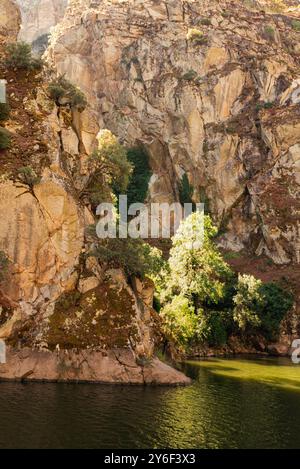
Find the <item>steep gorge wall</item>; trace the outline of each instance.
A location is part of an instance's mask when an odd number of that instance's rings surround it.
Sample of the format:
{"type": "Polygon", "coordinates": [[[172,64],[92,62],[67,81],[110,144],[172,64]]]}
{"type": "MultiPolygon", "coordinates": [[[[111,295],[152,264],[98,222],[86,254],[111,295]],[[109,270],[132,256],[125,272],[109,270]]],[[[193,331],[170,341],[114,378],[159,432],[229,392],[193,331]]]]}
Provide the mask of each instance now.
{"type": "MultiPolygon", "coordinates": [[[[7,364],[0,364],[0,379],[24,379],[66,381],[96,381],[114,383],[130,383],[187,384],[190,379],[154,358],[155,336],[154,332],[155,314],[152,308],[154,286],[145,284],[136,279],[131,286],[121,269],[108,269],[108,265],[100,265],[94,257],[85,257],[89,247],[84,230],[95,221],[91,211],[80,201],[77,181],[82,180],[81,161],[86,155],[81,152],[74,120],[82,120],[67,105],[60,110],[47,94],[48,78],[43,71],[8,69],[1,59],[0,64],[0,77],[6,79],[11,116],[3,123],[11,138],[10,147],[0,150],[0,246],[1,262],[6,258],[8,262],[7,270],[1,263],[0,279],[0,339],[5,340],[7,347],[7,364]],[[26,167],[35,176],[30,180],[20,180],[20,171],[26,167]]],[[[0,0],[0,52],[2,60],[5,43],[16,41],[20,22],[20,12],[12,0],[0,0]]]]}
{"type": "Polygon", "coordinates": [[[57,24],[63,16],[68,2],[68,0],[16,0],[21,9],[22,21],[21,29],[19,35],[19,39],[31,43],[43,36],[50,33],[51,28],[57,24]]]}
{"type": "Polygon", "coordinates": [[[133,0],[121,2],[110,0],[77,1],[71,0],[65,16],[54,32],[48,54],[48,59],[58,72],[64,74],[87,94],[91,108],[82,121],[83,141],[86,135],[86,152],[90,151],[93,136],[99,127],[108,127],[127,145],[144,144],[150,153],[154,175],[150,189],[153,200],[173,200],[178,197],[178,182],[184,172],[188,175],[196,200],[205,201],[214,218],[225,233],[220,241],[224,247],[233,250],[247,249],[256,254],[267,253],[277,264],[300,262],[299,186],[300,144],[299,104],[300,82],[299,53],[299,32],[291,26],[298,14],[294,7],[290,15],[265,13],[260,8],[251,10],[243,2],[196,0],[145,1],[133,0]],[[187,39],[190,28],[200,30],[201,38],[187,39]]]}

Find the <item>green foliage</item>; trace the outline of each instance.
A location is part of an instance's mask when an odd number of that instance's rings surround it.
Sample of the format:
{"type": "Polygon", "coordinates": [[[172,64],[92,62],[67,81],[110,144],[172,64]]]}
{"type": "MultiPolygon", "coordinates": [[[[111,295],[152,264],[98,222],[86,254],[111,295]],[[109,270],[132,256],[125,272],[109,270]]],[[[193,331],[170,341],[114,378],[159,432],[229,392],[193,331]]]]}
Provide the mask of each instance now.
{"type": "Polygon", "coordinates": [[[133,169],[132,164],[128,161],[126,149],[120,144],[115,136],[109,130],[102,130],[98,136],[98,149],[93,152],[88,161],[90,175],[85,185],[82,195],[86,195],[93,204],[97,205],[101,202],[110,200],[110,190],[113,188],[116,193],[126,193],[127,189],[133,169]]]}
{"type": "Polygon", "coordinates": [[[203,310],[199,310],[197,320],[198,320],[197,333],[197,340],[210,346],[222,346],[226,344],[227,338],[227,331],[228,321],[230,324],[230,315],[227,313],[217,311],[203,310]]]}
{"type": "Polygon", "coordinates": [[[25,42],[18,42],[7,45],[6,50],[6,60],[5,62],[7,67],[12,68],[22,69],[29,70],[39,69],[42,67],[43,63],[41,59],[33,57],[32,54],[31,46],[25,42]]]}
{"type": "Polygon", "coordinates": [[[188,176],[185,172],[180,182],[179,187],[179,199],[181,204],[183,205],[186,203],[193,203],[192,196],[193,198],[194,189],[193,187],[189,182],[188,176]]]}
{"type": "MultiPolygon", "coordinates": [[[[194,28],[190,28],[188,31],[187,36],[186,36],[188,41],[190,41],[197,45],[203,45],[207,44],[208,40],[207,38],[202,31],[199,30],[194,28]]],[[[202,24],[207,24],[207,21],[210,21],[208,20],[207,19],[205,23],[202,24]]]]}
{"type": "Polygon", "coordinates": [[[71,83],[62,75],[56,79],[51,82],[48,87],[48,91],[50,98],[54,100],[57,105],[64,104],[69,104],[72,108],[76,108],[77,110],[82,111],[86,108],[87,104],[87,100],[83,92],[77,87],[71,83]]]}
{"type": "Polygon", "coordinates": [[[278,334],[280,323],[293,304],[293,297],[276,284],[266,284],[250,275],[235,275],[226,263],[214,243],[217,230],[213,225],[210,217],[197,212],[184,220],[173,239],[173,243],[168,264],[164,265],[158,283],[159,303],[165,332],[180,348],[185,349],[198,343],[205,344],[209,346],[220,346],[225,344],[229,335],[233,333],[241,333],[244,338],[250,338],[259,333],[269,340],[275,340],[278,334]],[[199,225],[204,218],[204,236],[203,243],[199,245],[199,225]]]}
{"type": "Polygon", "coordinates": [[[132,148],[127,151],[127,160],[132,164],[133,169],[127,191],[128,201],[128,205],[135,203],[143,203],[147,197],[148,191],[149,182],[152,174],[150,169],[149,162],[149,158],[147,153],[144,149],[136,147],[138,148],[132,148]]]}
{"type": "Polygon", "coordinates": [[[163,330],[168,337],[173,340],[176,344],[185,349],[189,346],[194,339],[196,335],[198,323],[194,308],[186,297],[179,295],[174,297],[171,301],[164,306],[160,313],[163,323],[163,330]]]}
{"type": "Polygon", "coordinates": [[[227,18],[229,18],[231,16],[231,12],[229,11],[225,11],[225,10],[221,12],[222,17],[227,18]]]}
{"type": "Polygon", "coordinates": [[[0,128],[0,150],[6,149],[10,146],[11,142],[11,138],[9,132],[5,129],[1,127],[0,128]]]}
{"type": "Polygon", "coordinates": [[[143,278],[147,276],[151,277],[156,275],[160,272],[163,263],[162,254],[158,249],[151,247],[140,239],[130,239],[132,238],[122,239],[118,237],[113,239],[108,238],[97,241],[91,255],[96,257],[102,263],[106,263],[113,268],[122,268],[128,276],[137,276],[143,278]]]}
{"type": "Polygon", "coordinates": [[[264,30],[264,34],[265,36],[268,40],[272,40],[272,42],[275,38],[275,29],[270,25],[266,25],[268,26],[265,26],[264,30]]]}
{"type": "Polygon", "coordinates": [[[162,313],[165,330],[181,347],[199,341],[207,341],[216,345],[223,342],[226,334],[225,324],[222,328],[221,319],[222,312],[210,311],[221,302],[223,308],[227,302],[227,284],[233,275],[229,267],[224,261],[213,241],[217,233],[217,229],[213,225],[209,216],[196,212],[184,220],[173,239],[173,246],[171,250],[168,266],[164,271],[160,288],[160,299],[163,306],[162,313]],[[201,231],[199,227],[204,222],[204,239],[201,241],[201,231]],[[178,316],[178,325],[176,325],[176,316],[178,316]]]}
{"type": "Polygon", "coordinates": [[[258,103],[256,106],[256,110],[259,111],[262,109],[269,109],[273,108],[275,104],[272,102],[266,102],[262,103],[258,103]]]}
{"type": "Polygon", "coordinates": [[[2,281],[4,280],[7,273],[10,262],[6,254],[2,251],[0,251],[0,281],[2,281]]]}
{"type": "Polygon", "coordinates": [[[197,72],[193,70],[189,70],[189,71],[182,75],[182,79],[186,80],[187,81],[193,81],[197,76],[197,72]]]}
{"type": "Polygon", "coordinates": [[[244,332],[250,333],[259,328],[260,330],[268,340],[275,340],[278,336],[280,324],[286,314],[291,308],[293,304],[293,296],[275,283],[268,283],[264,284],[250,275],[240,275],[238,281],[236,294],[234,298],[234,302],[235,306],[233,312],[233,317],[240,329],[244,332]]]}
{"type": "Polygon", "coordinates": [[[262,285],[262,282],[251,275],[239,275],[236,294],[234,298],[233,320],[237,323],[239,328],[244,332],[248,329],[258,328],[261,324],[261,320],[258,314],[258,310],[263,306],[263,299],[259,289],[262,285]]]}
{"type": "Polygon", "coordinates": [[[187,40],[191,40],[192,41],[201,39],[203,36],[204,35],[203,32],[195,28],[190,28],[188,31],[187,36],[187,40]]]}
{"type": "Polygon", "coordinates": [[[27,167],[23,167],[18,170],[18,179],[23,183],[31,187],[38,184],[39,183],[41,179],[36,173],[30,166],[25,166],[27,167]]]}
{"type": "Polygon", "coordinates": [[[291,24],[292,28],[297,31],[300,31],[300,21],[298,20],[293,20],[291,24]]]}
{"type": "Polygon", "coordinates": [[[0,121],[5,121],[9,119],[10,113],[10,108],[8,103],[0,103],[0,121]]]}
{"type": "Polygon", "coordinates": [[[260,293],[263,299],[263,308],[259,311],[262,325],[262,329],[266,337],[270,340],[276,340],[278,335],[280,324],[283,319],[290,309],[292,308],[294,301],[293,295],[288,292],[275,283],[262,284],[260,288],[260,293]]]}
{"type": "Polygon", "coordinates": [[[213,239],[217,233],[217,228],[213,226],[210,217],[198,212],[191,215],[185,220],[182,223],[173,239],[173,246],[170,252],[169,267],[170,265],[170,277],[167,281],[167,292],[171,295],[180,293],[192,298],[196,298],[195,303],[198,305],[207,300],[208,298],[216,303],[223,298],[226,279],[231,275],[231,271],[229,267],[225,262],[215,245],[213,239]],[[201,230],[198,229],[204,222],[204,239],[201,241],[201,230]]]}
{"type": "Polygon", "coordinates": [[[211,20],[208,18],[204,18],[200,20],[199,23],[199,24],[207,26],[211,25],[211,20]]]}

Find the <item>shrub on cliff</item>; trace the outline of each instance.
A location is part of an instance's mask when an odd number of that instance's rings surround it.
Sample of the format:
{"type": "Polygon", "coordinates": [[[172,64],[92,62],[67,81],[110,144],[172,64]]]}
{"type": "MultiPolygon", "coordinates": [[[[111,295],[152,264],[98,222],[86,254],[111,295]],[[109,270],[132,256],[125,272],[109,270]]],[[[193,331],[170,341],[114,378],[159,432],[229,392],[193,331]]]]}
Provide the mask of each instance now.
{"type": "Polygon", "coordinates": [[[10,263],[8,258],[4,251],[0,251],[0,281],[3,281],[7,273],[8,269],[10,263]]]}
{"type": "Polygon", "coordinates": [[[8,103],[0,103],[0,121],[2,122],[8,120],[10,115],[10,108],[8,103]]]}
{"type": "Polygon", "coordinates": [[[63,76],[59,76],[59,77],[51,82],[48,87],[48,91],[50,98],[54,100],[57,105],[68,104],[72,107],[78,109],[76,110],[82,111],[86,108],[87,104],[87,100],[83,92],[77,87],[71,83],[63,76]]]}
{"type": "Polygon", "coordinates": [[[207,36],[205,36],[203,32],[199,30],[194,28],[190,28],[188,31],[187,36],[186,35],[187,40],[192,42],[198,45],[203,45],[207,44],[208,40],[207,36]]]}
{"type": "Polygon", "coordinates": [[[293,20],[291,24],[292,28],[296,31],[300,31],[300,21],[298,20],[293,20]]]}
{"type": "Polygon", "coordinates": [[[143,203],[147,197],[149,184],[150,179],[152,174],[150,169],[149,162],[149,157],[146,151],[142,148],[136,147],[137,148],[132,148],[127,151],[127,159],[131,164],[133,168],[132,173],[130,177],[130,181],[127,190],[128,202],[128,206],[134,203],[143,203]]]}
{"type": "Polygon", "coordinates": [[[36,173],[30,166],[26,166],[28,167],[23,167],[18,170],[18,179],[23,183],[27,185],[32,188],[35,185],[39,183],[41,179],[36,173]]]}
{"type": "Polygon", "coordinates": [[[24,42],[18,42],[7,45],[6,50],[6,58],[5,62],[7,67],[12,68],[31,70],[38,69],[42,67],[43,63],[41,59],[32,56],[31,46],[24,42]]]}
{"type": "Polygon", "coordinates": [[[191,40],[192,41],[202,39],[204,34],[203,33],[203,32],[195,28],[190,28],[188,31],[187,36],[187,40],[191,40]]]}
{"type": "Polygon", "coordinates": [[[267,40],[274,41],[275,37],[275,29],[270,25],[266,25],[264,29],[264,36],[267,40]]]}
{"type": "Polygon", "coordinates": [[[7,149],[10,145],[11,142],[11,138],[9,132],[5,129],[0,127],[0,150],[7,149]]]}
{"type": "Polygon", "coordinates": [[[151,247],[140,239],[133,239],[129,238],[125,239],[118,238],[112,239],[97,239],[94,244],[94,248],[91,253],[91,255],[97,258],[102,264],[105,263],[111,268],[122,268],[128,276],[136,276],[142,278],[146,276],[153,277],[160,271],[163,262],[161,252],[157,249],[151,247]]]}
{"type": "Polygon", "coordinates": [[[103,196],[109,197],[109,191],[113,189],[118,193],[126,193],[127,188],[129,183],[133,168],[131,163],[127,160],[127,152],[124,146],[120,144],[115,136],[109,130],[102,130],[98,136],[98,149],[93,152],[88,161],[89,173],[90,175],[85,184],[82,194],[88,197],[91,202],[95,206],[102,202],[108,202],[110,198],[103,199],[103,196]]]}
{"type": "Polygon", "coordinates": [[[193,203],[192,196],[193,198],[194,189],[192,185],[190,183],[188,177],[186,173],[184,173],[179,184],[179,199],[181,204],[183,205],[186,203],[193,203]]]}

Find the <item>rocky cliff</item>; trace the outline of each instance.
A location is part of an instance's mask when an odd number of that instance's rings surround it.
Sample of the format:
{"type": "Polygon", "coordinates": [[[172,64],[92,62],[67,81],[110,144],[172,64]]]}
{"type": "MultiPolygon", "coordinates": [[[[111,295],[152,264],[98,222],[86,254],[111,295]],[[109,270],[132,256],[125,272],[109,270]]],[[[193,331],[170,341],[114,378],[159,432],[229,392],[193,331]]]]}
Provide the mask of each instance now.
{"type": "MultiPolygon", "coordinates": [[[[183,376],[153,358],[155,313],[152,307],[153,288],[136,280],[130,286],[122,271],[101,266],[95,258],[84,256],[88,246],[85,228],[94,222],[93,214],[78,197],[86,172],[85,162],[94,147],[99,128],[109,128],[128,146],[142,144],[148,151],[153,174],[149,189],[151,201],[177,201],[182,175],[187,174],[195,201],[203,201],[220,229],[219,244],[226,250],[239,252],[233,263],[238,271],[252,272],[266,280],[284,278],[292,284],[299,302],[300,227],[299,216],[300,113],[299,14],[295,2],[279,2],[275,12],[271,2],[197,1],[115,0],[70,0],[64,15],[47,15],[52,20],[45,25],[36,21],[45,4],[40,0],[26,28],[28,41],[37,38],[61,17],[51,37],[51,43],[45,55],[49,68],[44,74],[36,71],[22,72],[0,68],[1,78],[7,78],[11,115],[5,126],[11,134],[13,145],[6,150],[0,150],[0,217],[0,248],[9,258],[8,274],[1,283],[0,337],[8,344],[8,364],[0,366],[0,378],[82,380],[141,383],[150,382],[188,382],[183,376]],[[88,107],[80,112],[67,105],[59,106],[49,99],[46,89],[51,75],[63,74],[87,95],[88,107]],[[25,167],[33,168],[34,180],[20,183],[18,170],[25,167]]],[[[13,1],[1,0],[0,37],[9,42],[18,35],[20,16],[13,1]]],[[[282,343],[287,351],[291,338],[299,333],[299,310],[294,309],[283,329],[282,343]]],[[[23,18],[29,3],[22,0],[23,18]]]]}
{"type": "MultiPolygon", "coordinates": [[[[4,125],[12,140],[8,148],[0,150],[0,240],[1,262],[0,289],[0,339],[5,340],[7,347],[7,363],[0,365],[0,379],[76,380],[143,384],[147,383],[172,384],[190,382],[185,376],[154,358],[154,332],[155,313],[152,308],[153,288],[135,279],[130,287],[123,272],[100,265],[95,258],[83,255],[88,247],[84,229],[95,221],[92,214],[79,200],[76,176],[80,179],[79,145],[74,145],[77,125],[71,126],[72,119],[78,119],[79,112],[73,115],[69,106],[59,109],[46,93],[47,79],[43,71],[8,69],[1,59],[0,77],[6,79],[10,114],[4,125]]],[[[3,58],[5,43],[17,40],[20,16],[15,2],[1,0],[1,58],[3,58]]]]}
{"type": "Polygon", "coordinates": [[[153,173],[151,195],[153,200],[170,200],[178,197],[178,183],[185,172],[194,190],[194,199],[204,201],[224,233],[219,243],[227,249],[238,251],[245,249],[257,255],[265,253],[277,264],[300,263],[299,208],[299,164],[300,150],[299,97],[300,89],[298,9],[294,6],[280,8],[284,2],[277,2],[275,12],[271,7],[276,2],[197,1],[172,0],[168,1],[75,1],[70,1],[65,17],[54,32],[48,54],[49,60],[59,73],[63,73],[89,96],[90,116],[81,124],[85,135],[91,136],[99,127],[107,127],[129,145],[143,142],[150,154],[153,173]],[[271,6],[266,11],[261,8],[271,6]]]}
{"type": "Polygon", "coordinates": [[[22,18],[22,23],[19,35],[20,40],[23,40],[30,43],[39,41],[44,36],[49,34],[52,27],[54,27],[60,20],[63,16],[68,2],[68,0],[17,0],[17,2],[20,7],[22,18]]]}

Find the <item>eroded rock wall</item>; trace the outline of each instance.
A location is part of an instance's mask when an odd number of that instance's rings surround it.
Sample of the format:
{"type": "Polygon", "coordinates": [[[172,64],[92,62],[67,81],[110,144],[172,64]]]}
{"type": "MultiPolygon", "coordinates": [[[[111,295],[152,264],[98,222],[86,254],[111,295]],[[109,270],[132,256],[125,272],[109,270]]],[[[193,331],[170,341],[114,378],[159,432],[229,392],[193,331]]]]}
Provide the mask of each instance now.
{"type": "Polygon", "coordinates": [[[21,22],[21,17],[19,9],[17,8],[14,0],[1,0],[0,3],[0,45],[11,42],[15,40],[18,34],[21,22]]]}
{"type": "Polygon", "coordinates": [[[169,200],[178,197],[178,182],[185,171],[193,187],[195,200],[205,201],[209,210],[225,234],[220,241],[224,247],[233,250],[247,249],[258,254],[265,253],[277,263],[300,262],[299,231],[299,145],[300,141],[299,112],[300,69],[299,64],[299,33],[292,24],[300,14],[294,5],[291,11],[265,13],[260,2],[247,3],[232,1],[181,1],[130,0],[121,2],[110,0],[72,1],[69,5],[65,16],[54,32],[48,54],[49,61],[59,73],[64,74],[88,95],[91,106],[89,118],[85,118],[84,128],[90,137],[94,128],[107,127],[129,145],[144,143],[150,154],[154,176],[150,191],[153,200],[169,200]]]}
{"type": "Polygon", "coordinates": [[[63,16],[69,0],[16,0],[20,7],[22,16],[22,23],[19,35],[19,39],[31,43],[37,40],[43,36],[49,34],[52,27],[53,27],[60,21],[63,16]]]}
{"type": "MultiPolygon", "coordinates": [[[[91,248],[84,230],[95,222],[92,212],[79,196],[83,176],[82,169],[95,135],[95,127],[86,126],[90,113],[76,111],[67,104],[58,107],[48,96],[47,85],[50,79],[47,70],[30,70],[8,69],[4,62],[0,60],[0,77],[6,79],[10,114],[2,124],[10,135],[10,145],[0,149],[0,338],[7,344],[7,363],[0,365],[0,379],[24,379],[66,381],[94,381],[114,383],[149,384],[187,384],[191,380],[154,358],[155,337],[154,333],[155,313],[153,309],[153,284],[145,285],[136,278],[131,285],[121,269],[109,270],[107,265],[101,265],[96,258],[86,255],[91,248]]],[[[19,9],[15,3],[7,0],[0,0],[0,32],[6,42],[16,40],[20,21],[19,9]]],[[[48,10],[54,2],[26,2],[32,13],[46,17],[48,10]]],[[[38,24],[39,34],[43,25],[38,24]]]]}

